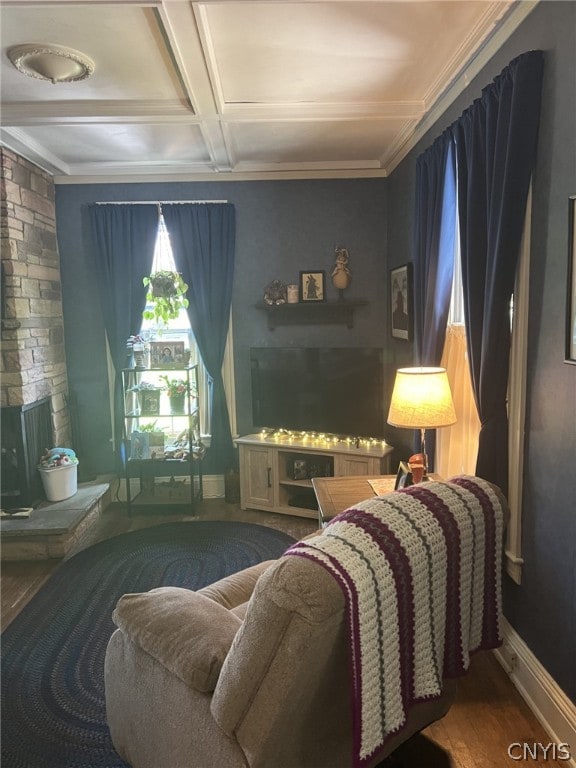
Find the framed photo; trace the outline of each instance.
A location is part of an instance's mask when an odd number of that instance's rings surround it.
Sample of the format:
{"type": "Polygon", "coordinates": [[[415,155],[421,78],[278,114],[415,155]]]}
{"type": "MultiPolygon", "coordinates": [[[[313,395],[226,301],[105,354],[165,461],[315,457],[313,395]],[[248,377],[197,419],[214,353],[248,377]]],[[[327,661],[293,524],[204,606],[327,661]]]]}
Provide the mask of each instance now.
{"type": "Polygon", "coordinates": [[[183,341],[175,341],[168,340],[164,341],[150,342],[150,367],[159,369],[180,368],[184,367],[187,361],[185,347],[183,341]]]}
{"type": "Polygon", "coordinates": [[[309,478],[308,466],[306,460],[294,459],[293,462],[293,468],[292,475],[294,480],[304,480],[309,478]]]}
{"type": "Polygon", "coordinates": [[[138,460],[157,459],[164,459],[164,440],[165,436],[163,432],[141,432],[136,430],[131,433],[130,448],[130,458],[138,460]]]}
{"type": "Polygon", "coordinates": [[[390,271],[390,311],[391,333],[392,337],[409,341],[412,340],[413,319],[412,296],[413,292],[412,279],[412,264],[408,263],[390,271]]]}
{"type": "Polygon", "coordinates": [[[576,364],[576,196],[569,197],[569,227],[568,250],[567,293],[566,322],[566,339],[565,360],[567,363],[576,364]]]}
{"type": "Polygon", "coordinates": [[[141,415],[146,416],[158,416],[160,413],[160,390],[145,389],[140,392],[140,397],[141,415]]]}
{"type": "Polygon", "coordinates": [[[410,468],[408,464],[404,462],[400,462],[396,478],[395,486],[395,490],[399,490],[403,488],[407,488],[413,484],[412,479],[412,474],[410,468]]]}
{"type": "Polygon", "coordinates": [[[300,302],[320,302],[325,300],[325,272],[318,270],[313,270],[309,271],[300,271],[300,280],[299,284],[300,298],[300,302]]]}

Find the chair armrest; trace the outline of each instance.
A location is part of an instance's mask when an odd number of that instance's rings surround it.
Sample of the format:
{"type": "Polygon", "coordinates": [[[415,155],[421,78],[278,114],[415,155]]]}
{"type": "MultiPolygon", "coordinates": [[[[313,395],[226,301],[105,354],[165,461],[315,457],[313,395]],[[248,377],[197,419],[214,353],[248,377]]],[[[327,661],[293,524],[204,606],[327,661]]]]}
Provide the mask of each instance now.
{"type": "Polygon", "coordinates": [[[225,658],[242,621],[227,609],[207,597],[190,590],[174,587],[162,587],[145,593],[127,594],[120,599],[113,614],[113,621],[127,637],[190,687],[201,692],[214,691],[225,658]]]}
{"type": "Polygon", "coordinates": [[[248,601],[259,578],[277,560],[267,560],[227,576],[201,589],[197,593],[205,596],[228,609],[232,609],[248,601]]]}

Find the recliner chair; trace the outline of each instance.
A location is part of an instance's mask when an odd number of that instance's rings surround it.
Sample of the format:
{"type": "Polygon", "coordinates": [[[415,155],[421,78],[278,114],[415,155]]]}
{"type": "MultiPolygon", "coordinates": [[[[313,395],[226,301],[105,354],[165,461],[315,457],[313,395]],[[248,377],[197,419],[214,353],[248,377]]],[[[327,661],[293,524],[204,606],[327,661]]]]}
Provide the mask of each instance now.
{"type": "MultiPolygon", "coordinates": [[[[143,594],[125,595],[119,602],[113,617],[118,627],[110,640],[106,655],[105,676],[107,715],[113,742],[120,756],[135,768],[349,768],[355,763],[351,691],[349,616],[343,590],[330,572],[312,557],[285,556],[254,566],[195,592],[166,586],[143,594]]],[[[440,695],[415,704],[408,710],[405,725],[362,765],[373,768],[401,743],[447,713],[456,692],[455,680],[444,680],[440,695]]],[[[399,498],[410,490],[360,504],[372,514],[371,503],[383,508],[384,517],[407,500],[399,498]]],[[[317,536],[330,536],[331,525],[317,536]]]]}

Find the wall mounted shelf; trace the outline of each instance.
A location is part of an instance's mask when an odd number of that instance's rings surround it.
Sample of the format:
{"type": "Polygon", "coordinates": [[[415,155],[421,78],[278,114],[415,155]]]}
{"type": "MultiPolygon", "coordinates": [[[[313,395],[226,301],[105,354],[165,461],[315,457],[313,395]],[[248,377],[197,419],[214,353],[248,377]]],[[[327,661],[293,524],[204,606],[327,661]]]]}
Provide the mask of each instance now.
{"type": "Polygon", "coordinates": [[[255,307],[266,312],[269,330],[273,330],[279,325],[298,325],[337,324],[346,325],[350,330],[354,323],[354,311],[360,307],[367,306],[368,302],[364,300],[338,300],[329,302],[301,302],[292,304],[270,305],[263,303],[258,303],[255,307]]]}

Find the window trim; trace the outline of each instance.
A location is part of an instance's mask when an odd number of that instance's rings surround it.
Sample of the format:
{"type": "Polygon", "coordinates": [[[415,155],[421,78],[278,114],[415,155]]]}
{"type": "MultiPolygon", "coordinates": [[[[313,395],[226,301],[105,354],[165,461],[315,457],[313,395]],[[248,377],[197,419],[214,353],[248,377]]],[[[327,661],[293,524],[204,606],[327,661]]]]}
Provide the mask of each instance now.
{"type": "Polygon", "coordinates": [[[524,226],[520,248],[514,294],[514,305],[510,360],[509,397],[508,475],[509,479],[508,498],[510,518],[507,530],[505,550],[506,572],[516,584],[521,585],[523,560],[522,555],[522,517],[526,407],[526,380],[528,349],[528,339],[531,232],[532,184],[529,185],[524,226]]]}

